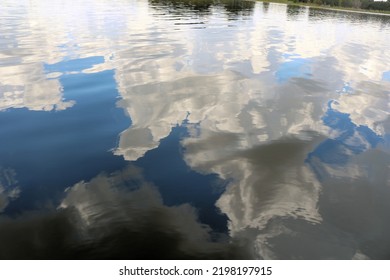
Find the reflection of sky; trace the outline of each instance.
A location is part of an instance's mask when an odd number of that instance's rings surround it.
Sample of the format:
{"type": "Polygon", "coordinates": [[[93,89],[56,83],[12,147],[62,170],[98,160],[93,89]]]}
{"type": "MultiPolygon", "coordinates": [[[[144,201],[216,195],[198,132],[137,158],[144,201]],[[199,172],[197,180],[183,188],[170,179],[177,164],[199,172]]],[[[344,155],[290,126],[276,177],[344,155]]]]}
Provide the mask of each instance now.
{"type": "Polygon", "coordinates": [[[286,82],[288,80],[293,77],[307,77],[311,74],[310,65],[310,61],[306,59],[300,58],[293,58],[281,64],[275,75],[276,75],[277,81],[280,83],[286,82]]]}
{"type": "Polygon", "coordinates": [[[188,131],[184,125],[173,128],[168,137],[161,140],[158,148],[148,152],[134,163],[145,171],[145,178],[157,185],[162,196],[165,205],[171,205],[188,203],[197,208],[200,220],[209,225],[218,232],[226,232],[226,216],[220,214],[215,205],[215,203],[223,190],[223,184],[215,174],[207,175],[202,175],[190,169],[183,159],[180,144],[180,140],[188,135],[188,131]]]}
{"type": "Polygon", "coordinates": [[[165,206],[157,188],[150,182],[145,179],[140,169],[128,164],[128,167],[114,173],[97,175],[90,180],[77,182],[66,190],[65,196],[56,210],[50,208],[45,211],[27,212],[13,219],[0,218],[0,259],[194,259],[226,259],[247,258],[251,257],[250,252],[244,245],[237,242],[212,242],[212,235],[210,228],[198,221],[197,209],[188,204],[181,204],[173,206],[165,206]]]}
{"type": "Polygon", "coordinates": [[[382,76],[382,80],[386,81],[390,81],[390,71],[386,71],[388,72],[384,72],[382,76]]]}
{"type": "Polygon", "coordinates": [[[100,64],[104,62],[104,57],[100,56],[95,56],[97,57],[89,57],[81,59],[74,59],[70,61],[66,61],[66,60],[53,64],[47,64],[43,67],[47,73],[55,72],[64,73],[80,72],[89,68],[91,68],[95,65],[100,64]]]}
{"type": "MultiPolygon", "coordinates": [[[[389,135],[388,66],[390,60],[387,24],[382,22],[354,16],[337,20],[333,14],[312,13],[310,9],[294,9],[278,4],[252,3],[242,9],[229,0],[215,6],[210,4],[202,6],[180,4],[180,9],[172,11],[170,1],[153,1],[152,7],[145,1],[87,1],[77,3],[77,8],[64,2],[60,16],[54,4],[44,5],[37,1],[29,7],[18,21],[23,23],[0,49],[0,120],[1,129],[0,165],[15,171],[22,193],[0,185],[0,207],[11,213],[33,206],[35,200],[48,201],[52,195],[62,195],[62,190],[83,180],[88,181],[103,171],[108,173],[123,168],[128,160],[143,169],[146,180],[156,185],[166,207],[188,203],[198,210],[199,220],[219,232],[228,231],[231,236],[250,240],[255,245],[257,257],[278,258],[294,258],[320,256],[314,249],[309,252],[298,245],[318,234],[322,242],[311,241],[314,248],[324,250],[326,256],[351,258],[365,256],[359,251],[363,246],[357,239],[375,243],[388,233],[387,228],[373,241],[366,234],[358,235],[359,222],[351,223],[353,230],[343,227],[330,206],[342,207],[333,193],[345,199],[344,190],[333,187],[346,185],[355,202],[346,201],[347,216],[353,220],[353,212],[366,193],[375,197],[379,191],[384,199],[390,196],[383,187],[389,184],[386,171],[388,156],[384,150],[389,135]],[[369,167],[371,160],[378,170],[372,171],[369,167]],[[295,255],[284,248],[294,247],[295,255]],[[332,236],[341,236],[335,243],[332,236]],[[32,31],[24,35],[23,29],[32,31]]],[[[378,206],[368,215],[377,217],[376,227],[388,217],[375,211],[388,210],[380,198],[378,206]]],[[[88,196],[89,192],[82,189],[90,183],[80,183],[72,191],[88,196]]],[[[0,31],[8,32],[6,20],[0,31]]]]}
{"type": "MultiPolygon", "coordinates": [[[[22,188],[21,197],[7,208],[8,212],[19,211],[25,207],[29,208],[38,201],[44,201],[54,195],[58,195],[64,188],[82,179],[90,178],[103,170],[112,171],[122,166],[123,162],[109,152],[116,144],[118,133],[126,127],[127,117],[115,106],[117,94],[112,70],[93,74],[71,74],[60,76],[60,81],[64,89],[64,97],[76,101],[74,106],[63,111],[38,111],[32,112],[25,109],[14,109],[9,111],[1,116],[2,135],[1,140],[2,144],[0,151],[1,165],[10,166],[17,170],[18,180],[22,188]],[[35,191],[36,185],[44,189],[44,193],[35,191]]],[[[91,67],[98,59],[85,59],[52,65],[47,65],[45,69],[59,72],[75,72],[91,67]]]]}
{"type": "Polygon", "coordinates": [[[332,100],[328,105],[328,109],[323,118],[324,124],[331,128],[332,130],[337,136],[332,139],[328,139],[317,147],[310,155],[318,158],[325,163],[336,164],[346,164],[349,156],[355,154],[359,154],[369,149],[374,148],[381,142],[383,141],[383,138],[376,134],[369,128],[367,126],[354,124],[347,113],[338,112],[332,108],[332,100]]]}

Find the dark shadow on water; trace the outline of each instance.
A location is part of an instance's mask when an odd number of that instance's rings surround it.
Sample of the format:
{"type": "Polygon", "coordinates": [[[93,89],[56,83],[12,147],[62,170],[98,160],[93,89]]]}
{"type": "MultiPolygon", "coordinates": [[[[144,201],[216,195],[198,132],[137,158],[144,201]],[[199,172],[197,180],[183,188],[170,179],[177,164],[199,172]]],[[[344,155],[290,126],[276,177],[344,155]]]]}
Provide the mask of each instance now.
{"type": "Polygon", "coordinates": [[[175,14],[179,15],[183,13],[189,12],[193,12],[201,14],[209,14],[211,5],[212,5],[212,1],[204,0],[149,0],[150,5],[154,8],[171,14],[175,14]]]}
{"type": "Polygon", "coordinates": [[[220,238],[218,242],[212,241],[211,228],[199,222],[196,211],[193,207],[188,204],[169,206],[165,205],[156,187],[144,179],[141,169],[129,165],[125,169],[108,175],[101,174],[86,182],[82,181],[68,189],[59,209],[42,212],[26,212],[22,215],[12,218],[0,216],[0,259],[246,259],[251,258],[250,249],[245,242],[220,238]]]}
{"type": "Polygon", "coordinates": [[[226,10],[230,20],[239,19],[239,18],[252,15],[255,4],[255,1],[229,0],[214,1],[202,0],[149,0],[150,5],[155,9],[166,14],[176,15],[180,15],[184,16],[193,13],[199,15],[211,15],[211,8],[219,6],[226,10]]]}
{"type": "Polygon", "coordinates": [[[288,20],[297,20],[303,15],[304,15],[307,9],[308,8],[304,7],[288,5],[287,8],[287,16],[288,20]]]}
{"type": "Polygon", "coordinates": [[[383,15],[377,14],[359,13],[343,11],[331,10],[327,10],[319,8],[309,8],[309,21],[322,21],[326,20],[333,21],[346,21],[357,24],[380,23],[382,27],[388,27],[390,24],[390,16],[383,15]]]}
{"type": "Polygon", "coordinates": [[[231,0],[224,0],[219,2],[226,11],[228,15],[230,20],[235,20],[239,19],[243,17],[248,17],[252,15],[253,13],[254,7],[256,3],[253,1],[232,0],[231,0]]]}

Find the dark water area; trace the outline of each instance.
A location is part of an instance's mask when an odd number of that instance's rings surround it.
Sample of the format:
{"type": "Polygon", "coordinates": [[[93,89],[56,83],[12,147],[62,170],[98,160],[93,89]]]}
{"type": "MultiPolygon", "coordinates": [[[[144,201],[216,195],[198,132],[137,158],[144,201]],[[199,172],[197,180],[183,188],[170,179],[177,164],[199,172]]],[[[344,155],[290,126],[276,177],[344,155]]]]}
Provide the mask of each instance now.
{"type": "Polygon", "coordinates": [[[0,10],[0,259],[390,259],[390,16],[342,12],[251,1],[164,0],[66,1],[22,1],[3,1],[0,10]]]}

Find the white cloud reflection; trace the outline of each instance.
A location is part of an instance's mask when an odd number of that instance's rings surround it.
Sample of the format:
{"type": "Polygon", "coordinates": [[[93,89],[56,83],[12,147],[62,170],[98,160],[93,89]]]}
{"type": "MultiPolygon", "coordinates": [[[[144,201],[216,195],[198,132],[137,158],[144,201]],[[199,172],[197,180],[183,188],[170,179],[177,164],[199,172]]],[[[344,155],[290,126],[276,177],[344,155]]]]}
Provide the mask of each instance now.
{"type": "MultiPolygon", "coordinates": [[[[304,139],[289,137],[239,151],[228,153],[221,152],[217,154],[211,143],[215,140],[215,147],[224,144],[219,151],[228,146],[215,136],[208,139],[188,139],[184,141],[186,161],[191,167],[204,172],[215,172],[225,179],[232,181],[217,202],[218,207],[229,216],[229,230],[232,237],[246,236],[253,230],[260,231],[266,228],[270,220],[280,217],[288,217],[303,219],[312,223],[319,223],[323,220],[318,212],[317,204],[321,186],[313,172],[304,162],[306,156],[323,138],[309,133],[304,139]]],[[[259,241],[256,245],[258,257],[267,257],[262,249],[263,244],[259,241]]],[[[234,142],[240,143],[230,135],[232,148],[228,150],[234,150],[234,142]]],[[[261,236],[257,234],[255,240],[261,240],[261,236]]],[[[221,134],[220,138],[225,137],[221,134]]]]}
{"type": "MultiPolygon", "coordinates": [[[[318,208],[321,192],[331,184],[320,182],[313,169],[304,162],[308,153],[314,149],[324,135],[334,138],[322,121],[329,100],[337,100],[333,108],[349,115],[355,126],[366,126],[382,137],[389,122],[388,82],[381,81],[384,72],[389,71],[389,29],[382,29],[380,22],[366,21],[360,25],[347,20],[335,21],[322,15],[315,15],[308,9],[302,9],[292,19],[285,5],[269,4],[268,12],[260,2],[255,5],[253,17],[240,18],[237,25],[225,14],[216,8],[206,15],[195,17],[193,12],[184,13],[176,23],[170,15],[159,15],[144,1],[82,1],[77,8],[63,0],[61,17],[57,18],[58,12],[50,9],[57,6],[41,4],[36,0],[27,20],[35,31],[25,47],[33,53],[23,57],[20,52],[1,52],[1,60],[21,59],[0,68],[0,109],[25,107],[35,110],[65,109],[74,103],[62,100],[61,86],[56,73],[45,73],[41,62],[54,63],[67,58],[105,57],[104,62],[83,71],[88,74],[113,68],[121,101],[117,104],[126,111],[132,120],[132,126],[121,133],[116,153],[133,162],[158,146],[161,140],[169,135],[173,127],[187,118],[191,135],[182,141],[187,165],[201,173],[214,173],[232,182],[218,201],[218,206],[230,218],[229,227],[232,236],[252,236],[259,257],[272,258],[283,256],[283,249],[274,249],[267,242],[288,233],[308,233],[318,230],[318,225],[325,220],[318,208]],[[338,95],[344,83],[349,83],[354,90],[353,94],[338,95]],[[298,60],[310,71],[302,76],[294,63],[298,60]],[[282,219],[304,224],[300,232],[282,219]],[[282,82],[278,81],[277,75],[284,71],[287,78],[282,82]]],[[[156,193],[148,187],[125,197],[132,206],[130,216],[122,216],[115,207],[122,194],[113,190],[107,177],[101,176],[88,183],[82,182],[70,189],[62,207],[75,207],[85,227],[100,223],[103,215],[93,216],[103,210],[95,208],[102,200],[113,208],[115,218],[126,219],[144,207],[136,201],[148,201],[150,208],[160,207],[168,212],[177,210],[164,208],[156,193]]],[[[346,182],[339,177],[364,180],[364,164],[351,164],[342,169],[330,164],[318,163],[336,186],[346,182]]],[[[337,256],[364,256],[355,245],[346,246],[345,252],[337,256]]],[[[195,221],[192,211],[184,207],[181,220],[195,221]]],[[[199,237],[206,232],[193,222],[189,227],[199,237]]],[[[359,135],[353,135],[348,140],[351,146],[359,135]]],[[[327,233],[336,235],[344,230],[338,229],[327,233]]],[[[180,233],[187,234],[186,229],[180,229],[180,233]]],[[[320,229],[325,236],[328,229],[320,229]]],[[[316,255],[308,252],[307,257],[316,255]]]]}
{"type": "MultiPolygon", "coordinates": [[[[105,1],[84,1],[80,4],[73,1],[60,1],[20,1],[16,4],[6,0],[0,12],[0,32],[2,36],[0,48],[0,110],[12,108],[25,108],[36,111],[64,110],[74,105],[74,101],[64,100],[62,86],[58,78],[63,74],[78,73],[77,71],[49,72],[45,71],[45,65],[73,59],[95,56],[109,57],[111,53],[107,53],[107,47],[112,52],[118,47],[112,39],[121,35],[116,32],[116,26],[111,24],[118,19],[113,13],[113,6],[105,1]],[[104,20],[100,16],[104,15],[104,20]]],[[[127,20],[129,16],[134,15],[136,11],[124,15],[122,22],[127,20]]],[[[116,5],[124,4],[117,0],[116,5]]]]}
{"type": "MultiPolygon", "coordinates": [[[[120,104],[129,114],[132,119],[132,126],[122,133],[116,155],[122,155],[128,160],[136,160],[159,145],[160,140],[168,136],[172,128],[187,118],[192,136],[182,141],[185,152],[185,160],[191,168],[204,173],[214,173],[232,182],[218,201],[218,207],[230,218],[229,229],[232,236],[252,236],[259,257],[271,258],[287,256],[282,249],[274,250],[268,242],[288,232],[308,235],[316,224],[322,233],[337,234],[338,229],[321,229],[323,218],[318,208],[322,184],[310,166],[305,163],[306,155],[318,145],[321,138],[315,135],[329,135],[330,131],[324,124],[322,119],[327,109],[328,100],[339,100],[334,109],[351,114],[351,119],[357,126],[364,125],[383,136],[383,123],[388,115],[388,103],[383,102],[388,86],[380,81],[387,66],[388,57],[377,54],[389,44],[380,33],[374,39],[372,32],[362,33],[360,28],[347,22],[339,25],[327,20],[319,21],[312,20],[307,9],[303,9],[298,21],[286,21],[285,6],[271,5],[268,14],[260,10],[259,2],[256,7],[253,19],[241,22],[238,28],[218,29],[230,23],[218,14],[209,14],[207,20],[207,28],[198,30],[182,25],[173,32],[159,32],[172,29],[171,22],[161,20],[153,33],[148,30],[150,23],[139,36],[144,43],[116,52],[112,61],[119,91],[123,99],[120,104]],[[278,84],[275,72],[282,70],[281,66],[296,59],[303,59],[310,71],[307,76],[301,76],[292,69],[288,81],[278,84]],[[359,81],[370,81],[374,85],[366,87],[352,96],[340,96],[338,92],[347,81],[356,89],[364,85],[359,81]],[[298,233],[282,223],[286,219],[308,223],[298,233]],[[378,49],[372,48],[372,40],[377,42],[378,49]],[[252,158],[248,151],[255,153],[256,157],[252,158]],[[316,131],[313,135],[302,131],[316,131]],[[366,45],[375,50],[366,51],[366,45]]],[[[329,255],[333,258],[363,256],[356,244],[329,255]]],[[[349,167],[344,171],[352,178],[362,171],[363,167],[349,167]]],[[[325,238],[321,246],[336,248],[340,245],[325,238]]],[[[325,166],[329,173],[337,177],[338,169],[331,166],[325,166]]],[[[315,258],[317,253],[301,251],[308,258],[315,258]]],[[[370,22],[370,28],[379,29],[379,23],[370,22]]],[[[355,141],[352,136],[348,141],[355,141]]]]}
{"type": "MultiPolygon", "coordinates": [[[[133,121],[133,126],[122,133],[116,154],[123,154],[127,160],[135,160],[143,155],[146,151],[157,147],[160,140],[168,135],[172,127],[182,122],[189,112],[189,122],[200,123],[201,128],[208,129],[210,125],[218,131],[239,132],[248,131],[239,120],[239,116],[250,115],[252,122],[260,121],[265,123],[252,123],[258,128],[256,137],[260,140],[275,139],[288,133],[297,133],[301,130],[309,129],[324,132],[320,117],[327,110],[325,105],[328,100],[337,98],[336,92],[346,82],[355,81],[351,77],[379,81],[386,66],[385,60],[375,52],[358,52],[362,57],[362,69],[377,69],[376,75],[370,70],[355,76],[356,63],[352,57],[357,51],[345,51],[349,46],[351,41],[358,41],[355,46],[366,46],[372,39],[372,35],[364,37],[358,27],[344,23],[341,27],[328,21],[310,21],[308,9],[303,9],[298,21],[289,21],[288,25],[282,24],[286,19],[286,6],[272,6],[267,15],[257,4],[252,21],[244,22],[238,29],[222,30],[217,27],[229,23],[219,15],[211,14],[207,16],[208,28],[199,30],[187,28],[185,24],[173,32],[162,33],[158,30],[171,30],[171,21],[160,21],[155,33],[150,33],[147,29],[153,26],[149,22],[140,36],[145,43],[116,53],[112,62],[114,66],[119,91],[124,100],[120,104],[127,110],[133,121]],[[273,68],[298,57],[307,58],[311,65],[312,79],[302,78],[288,81],[286,85],[275,85],[273,68]],[[267,113],[258,113],[266,110],[267,104],[275,104],[283,98],[299,106],[291,109],[291,114],[271,110],[267,113]],[[250,111],[245,110],[254,103],[261,104],[250,111]],[[270,20],[274,7],[276,15],[270,20]],[[370,67],[364,66],[366,61],[370,61],[370,67]],[[329,60],[325,62],[326,57],[332,57],[333,61],[329,60]],[[294,96],[282,98],[282,94],[294,96]],[[218,31],[218,40],[213,36],[218,31]],[[141,143],[135,133],[142,138],[141,143]],[[280,125],[274,120],[280,119],[280,125]],[[153,46],[147,43],[154,41],[153,46]]],[[[376,122],[367,118],[363,123],[358,118],[354,118],[358,125],[376,122]]],[[[388,44],[382,37],[378,38],[380,46],[388,44]]],[[[287,111],[293,107],[286,102],[287,111]]],[[[371,23],[370,28],[376,28],[375,23],[371,23]]],[[[150,17],[150,13],[145,13],[144,18],[150,17]]]]}
{"type": "Polygon", "coordinates": [[[74,105],[74,101],[64,101],[62,95],[62,87],[58,79],[50,79],[46,78],[42,65],[35,63],[37,64],[3,67],[0,68],[0,110],[5,110],[11,108],[27,108],[30,110],[39,111],[64,110],[74,105]]]}
{"type": "Polygon", "coordinates": [[[45,19],[41,16],[36,14],[33,10],[29,10],[25,1],[21,6],[9,5],[5,4],[1,12],[1,16],[0,31],[4,39],[4,43],[0,47],[0,110],[4,110],[10,108],[21,108],[25,107],[31,110],[63,110],[73,105],[72,102],[62,100],[62,88],[58,79],[48,79],[44,70],[44,63],[61,60],[63,58],[57,52],[58,48],[56,35],[60,34],[60,29],[52,33],[48,30],[49,26],[41,24],[45,19]],[[24,8],[26,13],[20,13],[24,8]]]}
{"type": "Polygon", "coordinates": [[[385,124],[390,115],[390,101],[388,97],[389,89],[385,84],[386,83],[380,84],[369,82],[363,82],[356,85],[356,89],[350,94],[344,94],[339,97],[333,107],[340,112],[348,113],[351,120],[354,124],[367,126],[369,128],[377,134],[383,136],[385,135],[385,124]]]}

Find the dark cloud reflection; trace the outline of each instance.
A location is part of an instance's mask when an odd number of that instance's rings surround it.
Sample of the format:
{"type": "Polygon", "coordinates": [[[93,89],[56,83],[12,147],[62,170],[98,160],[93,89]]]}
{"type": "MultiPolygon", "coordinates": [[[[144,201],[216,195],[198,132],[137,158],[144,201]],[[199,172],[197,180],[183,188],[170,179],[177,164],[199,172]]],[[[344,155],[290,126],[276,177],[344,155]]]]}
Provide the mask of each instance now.
{"type": "Polygon", "coordinates": [[[245,243],[239,244],[222,236],[218,242],[211,242],[209,227],[198,222],[196,210],[191,206],[187,204],[169,207],[163,205],[160,195],[155,187],[144,180],[140,170],[131,166],[124,170],[110,175],[100,175],[87,182],[82,181],[67,189],[64,199],[58,209],[45,212],[32,212],[13,219],[3,216],[0,220],[0,259],[7,259],[223,259],[250,258],[249,252],[244,249],[245,243]]]}

